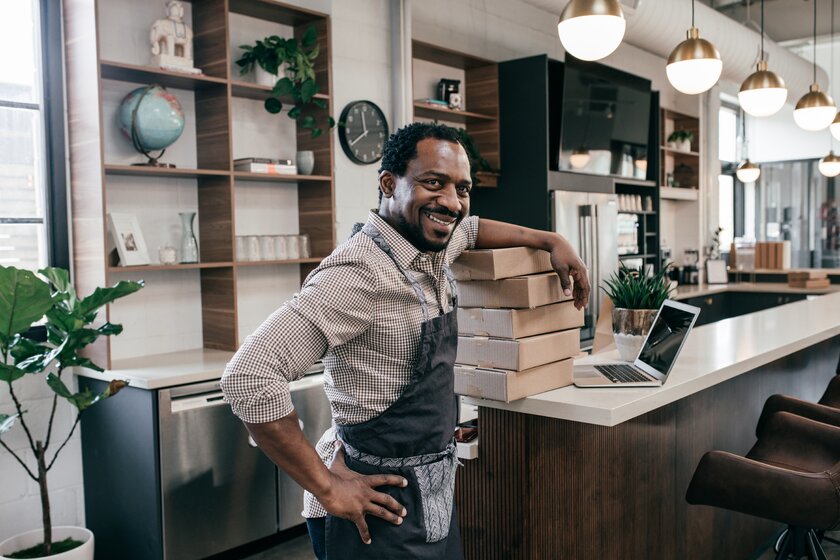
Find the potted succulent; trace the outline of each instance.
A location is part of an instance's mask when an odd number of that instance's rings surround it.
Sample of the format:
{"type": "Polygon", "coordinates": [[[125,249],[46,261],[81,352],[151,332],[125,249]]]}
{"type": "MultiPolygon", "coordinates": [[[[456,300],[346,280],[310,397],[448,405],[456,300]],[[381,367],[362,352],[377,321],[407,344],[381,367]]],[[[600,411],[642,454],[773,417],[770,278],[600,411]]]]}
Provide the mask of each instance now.
{"type": "Polygon", "coordinates": [[[659,308],[668,297],[673,289],[668,274],[669,266],[663,266],[659,272],[650,276],[643,273],[641,269],[634,269],[622,266],[608,278],[601,287],[613,304],[612,316],[613,334],[621,360],[633,361],[638,354],[659,308]]]}
{"type": "Polygon", "coordinates": [[[689,130],[676,130],[670,134],[667,139],[668,145],[674,149],[686,152],[691,152],[691,144],[694,139],[694,133],[689,130]]]}
{"type": "Polygon", "coordinates": [[[0,266],[0,382],[5,382],[14,405],[13,414],[0,414],[0,444],[39,486],[42,510],[43,528],[12,537],[0,543],[0,558],[39,558],[48,556],[63,559],[93,559],[93,536],[87,529],[75,527],[53,527],[47,482],[47,476],[57,457],[74,432],[83,411],[100,401],[115,394],[127,384],[123,381],[114,381],[99,395],[88,390],[74,394],[62,378],[69,368],[88,368],[100,371],[104,370],[79,353],[100,337],[116,335],[122,331],[121,325],[106,322],[94,325],[99,310],[105,305],[142,288],[143,282],[122,281],[109,288],[98,288],[85,298],[78,298],[66,270],[55,268],[42,269],[38,272],[45,280],[28,270],[0,266]],[[23,377],[44,374],[44,381],[54,393],[48,419],[27,421],[27,413],[15,388],[15,382],[23,377]],[[76,409],[75,421],[67,434],[53,434],[55,413],[60,400],[66,401],[76,409]],[[13,429],[22,429],[36,463],[32,466],[21,453],[15,451],[1,436],[13,429]],[[33,432],[33,424],[45,425],[45,434],[33,432]],[[39,331],[46,336],[36,336],[39,331]]]}
{"type": "MultiPolygon", "coordinates": [[[[291,98],[292,102],[288,114],[289,118],[300,121],[301,128],[310,129],[312,137],[319,136],[324,132],[316,117],[317,111],[308,109],[310,105],[320,109],[327,109],[326,100],[314,97],[320,89],[316,81],[314,62],[319,55],[316,28],[310,27],[304,32],[301,42],[294,38],[284,38],[274,35],[256,41],[254,45],[240,45],[243,53],[236,63],[240,68],[240,73],[244,75],[252,71],[256,71],[258,81],[265,80],[263,72],[269,76],[264,84],[272,87],[270,95],[264,102],[265,110],[275,115],[283,109],[281,98],[291,98]]],[[[328,129],[335,125],[334,119],[327,114],[328,129]]]]}

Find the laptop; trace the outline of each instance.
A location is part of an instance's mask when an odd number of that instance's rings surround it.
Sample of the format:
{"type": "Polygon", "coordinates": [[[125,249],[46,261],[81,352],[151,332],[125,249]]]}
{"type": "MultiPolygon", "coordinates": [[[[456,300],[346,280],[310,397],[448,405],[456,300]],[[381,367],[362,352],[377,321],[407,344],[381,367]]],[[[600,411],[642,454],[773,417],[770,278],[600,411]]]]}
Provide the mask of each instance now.
{"type": "Polygon", "coordinates": [[[620,361],[615,361],[574,366],[573,375],[573,384],[579,387],[596,388],[662,386],[666,380],[700,311],[699,308],[671,300],[665,300],[660,308],[636,360],[631,364],[620,361]]]}

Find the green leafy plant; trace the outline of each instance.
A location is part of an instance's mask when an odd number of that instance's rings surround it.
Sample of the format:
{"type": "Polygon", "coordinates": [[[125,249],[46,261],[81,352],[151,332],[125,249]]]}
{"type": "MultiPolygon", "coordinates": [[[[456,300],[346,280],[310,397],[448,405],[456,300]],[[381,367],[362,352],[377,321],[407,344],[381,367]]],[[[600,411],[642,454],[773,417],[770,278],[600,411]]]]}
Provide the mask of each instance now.
{"type": "Polygon", "coordinates": [[[492,167],[487,160],[483,158],[472,136],[463,128],[457,128],[451,127],[458,135],[461,143],[464,147],[469,157],[471,167],[470,171],[471,175],[471,179],[474,185],[480,184],[480,180],[476,175],[477,172],[484,172],[497,173],[500,171],[492,167]]]}
{"type": "Polygon", "coordinates": [[[686,140],[693,143],[694,137],[694,133],[689,130],[675,130],[667,137],[667,142],[678,142],[686,140]]]}
{"type": "Polygon", "coordinates": [[[61,378],[67,368],[80,367],[100,371],[104,370],[82,354],[82,350],[102,336],[119,335],[123,326],[106,322],[98,326],[94,325],[99,309],[144,287],[142,282],[121,281],[111,288],[97,288],[87,297],[79,298],[71,284],[68,270],[47,267],[38,272],[45,280],[28,270],[0,266],[0,371],[0,382],[5,381],[15,408],[14,414],[0,414],[0,444],[25,470],[28,476],[39,484],[45,541],[38,552],[43,556],[53,553],[52,527],[47,480],[47,473],[53,466],[58,455],[68,442],[79,422],[81,413],[91,406],[115,394],[128,384],[123,381],[113,380],[103,392],[96,394],[88,390],[74,393],[61,378]],[[14,382],[26,376],[44,374],[46,383],[54,393],[44,436],[35,437],[26,419],[26,413],[16,391],[14,382]],[[59,397],[76,408],[76,418],[68,434],[48,460],[47,453],[52,444],[53,425],[59,397]],[[37,464],[34,470],[1,437],[18,422],[24,432],[37,464]],[[47,340],[39,341],[30,333],[43,321],[47,340]]]}
{"type": "MultiPolygon", "coordinates": [[[[321,90],[316,81],[314,62],[320,54],[317,42],[317,33],[315,27],[308,27],[304,33],[301,42],[294,38],[284,38],[274,35],[259,40],[253,45],[240,45],[244,52],[236,62],[242,75],[252,72],[256,64],[272,75],[279,75],[282,69],[284,75],[278,79],[264,105],[268,113],[277,114],[283,109],[281,98],[292,98],[292,106],[288,112],[289,118],[300,121],[300,127],[310,130],[313,138],[321,135],[323,131],[316,117],[317,111],[311,107],[327,110],[326,100],[314,97],[321,90]]],[[[332,116],[327,115],[327,125],[330,129],[336,124],[332,116]]]]}
{"type": "Polygon", "coordinates": [[[651,276],[645,275],[641,269],[628,268],[622,264],[618,271],[614,272],[600,287],[611,300],[615,308],[636,309],[658,309],[674,289],[671,285],[668,275],[669,266],[663,266],[660,271],[651,276]]]}

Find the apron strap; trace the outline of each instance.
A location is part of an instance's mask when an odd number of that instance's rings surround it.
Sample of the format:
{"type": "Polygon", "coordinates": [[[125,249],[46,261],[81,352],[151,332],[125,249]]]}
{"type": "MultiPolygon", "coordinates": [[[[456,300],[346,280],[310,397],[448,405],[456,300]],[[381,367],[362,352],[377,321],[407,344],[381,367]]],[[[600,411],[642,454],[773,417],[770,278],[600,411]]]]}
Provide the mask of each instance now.
{"type": "Polygon", "coordinates": [[[443,271],[447,278],[449,285],[451,294],[452,304],[451,310],[455,310],[458,306],[458,299],[457,284],[453,274],[448,266],[444,266],[443,271]]]}
{"type": "Polygon", "coordinates": [[[389,256],[408,281],[415,292],[420,302],[422,310],[424,321],[430,320],[427,301],[423,290],[418,281],[401,266],[397,260],[393,250],[387,242],[378,231],[371,232],[364,228],[362,232],[369,236],[372,240],[385,254],[389,256]]]}

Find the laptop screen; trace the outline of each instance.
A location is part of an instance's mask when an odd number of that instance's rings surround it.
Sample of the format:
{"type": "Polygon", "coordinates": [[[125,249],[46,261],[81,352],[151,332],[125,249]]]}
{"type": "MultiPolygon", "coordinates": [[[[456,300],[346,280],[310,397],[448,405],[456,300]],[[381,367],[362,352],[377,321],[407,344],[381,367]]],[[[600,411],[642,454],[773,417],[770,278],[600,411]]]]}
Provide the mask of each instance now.
{"type": "Polygon", "coordinates": [[[663,374],[667,374],[673,365],[685,338],[691,327],[697,313],[670,306],[666,301],[652,326],[644,345],[637,359],[663,374]]]}

